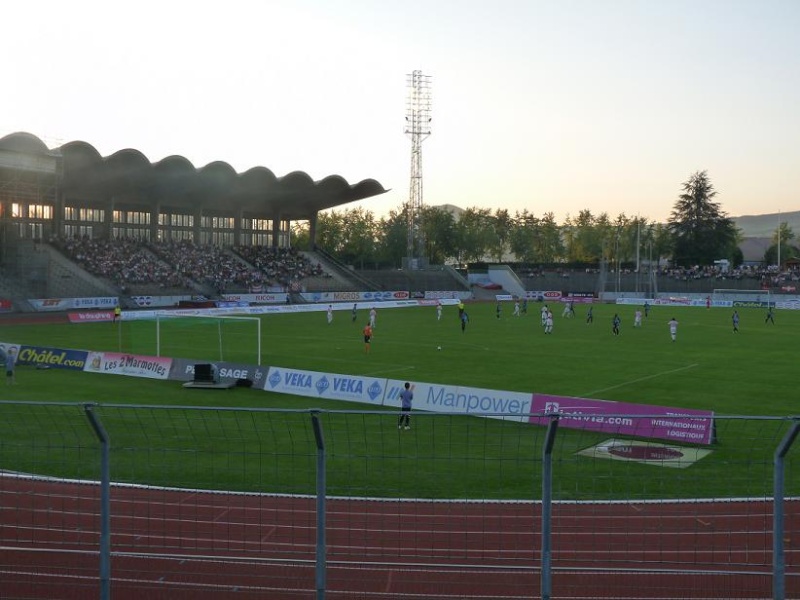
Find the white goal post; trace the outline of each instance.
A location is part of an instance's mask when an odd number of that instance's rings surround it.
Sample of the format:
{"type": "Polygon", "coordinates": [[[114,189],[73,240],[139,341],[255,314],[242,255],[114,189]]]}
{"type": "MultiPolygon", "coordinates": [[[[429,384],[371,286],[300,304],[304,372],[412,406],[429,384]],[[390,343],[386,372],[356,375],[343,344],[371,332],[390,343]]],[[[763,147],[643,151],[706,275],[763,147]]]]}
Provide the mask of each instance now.
{"type": "MultiPolygon", "coordinates": [[[[260,317],[224,315],[210,315],[164,314],[158,313],[156,317],[156,355],[161,357],[163,328],[164,323],[180,320],[200,320],[216,324],[216,340],[219,354],[218,360],[222,361],[226,360],[225,342],[236,341],[225,339],[232,334],[226,331],[225,324],[236,323],[242,325],[249,329],[247,345],[253,344],[255,351],[256,364],[261,366],[261,321],[260,317]],[[246,327],[251,324],[251,328],[246,327]]],[[[243,362],[239,360],[234,362],[243,362]]]]}
{"type": "Polygon", "coordinates": [[[737,289],[715,288],[712,293],[712,301],[733,301],[756,302],[765,302],[769,306],[774,306],[773,299],[769,289],[759,289],[755,290],[751,289],[737,289]]]}

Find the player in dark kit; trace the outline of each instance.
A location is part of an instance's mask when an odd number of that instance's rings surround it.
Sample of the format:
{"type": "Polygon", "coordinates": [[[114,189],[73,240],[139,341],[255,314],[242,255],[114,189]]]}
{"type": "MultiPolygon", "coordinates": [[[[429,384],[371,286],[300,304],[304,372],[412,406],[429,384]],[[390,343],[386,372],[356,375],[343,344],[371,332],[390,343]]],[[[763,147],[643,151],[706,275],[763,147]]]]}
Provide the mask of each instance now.
{"type": "Polygon", "coordinates": [[[404,390],[400,393],[401,409],[401,413],[398,420],[398,429],[404,428],[406,430],[410,430],[410,413],[412,408],[413,394],[410,383],[406,382],[404,385],[404,390]]]}

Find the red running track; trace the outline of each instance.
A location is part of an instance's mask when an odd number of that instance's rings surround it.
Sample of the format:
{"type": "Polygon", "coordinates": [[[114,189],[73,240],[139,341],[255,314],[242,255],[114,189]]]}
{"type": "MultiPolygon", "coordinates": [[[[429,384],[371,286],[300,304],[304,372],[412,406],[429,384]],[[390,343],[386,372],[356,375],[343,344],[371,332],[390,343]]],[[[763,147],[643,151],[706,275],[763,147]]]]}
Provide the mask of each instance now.
{"type": "MultiPolygon", "coordinates": [[[[151,489],[118,486],[112,487],[112,529],[111,595],[114,600],[256,598],[291,600],[315,598],[316,513],[314,499],[151,489]]],[[[551,598],[575,600],[592,598],[649,599],[772,598],[772,506],[766,502],[664,502],[641,504],[553,504],[551,598]]],[[[329,600],[434,598],[475,600],[540,598],[541,505],[528,503],[397,501],[329,499],[326,504],[327,567],[322,585],[329,600]]],[[[99,486],[0,476],[0,598],[82,600],[99,597],[99,486]]],[[[800,558],[795,548],[800,540],[800,510],[797,502],[786,502],[786,598],[800,598],[800,558]]]]}

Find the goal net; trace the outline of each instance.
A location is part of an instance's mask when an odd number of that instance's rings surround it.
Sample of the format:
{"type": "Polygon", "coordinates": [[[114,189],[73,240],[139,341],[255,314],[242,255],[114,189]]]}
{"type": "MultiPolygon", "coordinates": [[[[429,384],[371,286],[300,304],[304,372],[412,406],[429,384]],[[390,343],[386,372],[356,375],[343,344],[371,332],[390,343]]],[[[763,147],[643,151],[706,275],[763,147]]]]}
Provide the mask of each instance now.
{"type": "Polygon", "coordinates": [[[153,320],[123,322],[125,332],[120,334],[120,350],[150,355],[192,359],[207,361],[216,360],[261,365],[261,319],[257,317],[235,316],[214,316],[166,315],[160,314],[153,320]]]}
{"type": "Polygon", "coordinates": [[[755,290],[739,289],[730,289],[721,288],[713,290],[712,300],[715,302],[722,302],[726,301],[734,303],[744,303],[748,306],[768,307],[773,305],[773,300],[769,289],[759,289],[755,290]]]}

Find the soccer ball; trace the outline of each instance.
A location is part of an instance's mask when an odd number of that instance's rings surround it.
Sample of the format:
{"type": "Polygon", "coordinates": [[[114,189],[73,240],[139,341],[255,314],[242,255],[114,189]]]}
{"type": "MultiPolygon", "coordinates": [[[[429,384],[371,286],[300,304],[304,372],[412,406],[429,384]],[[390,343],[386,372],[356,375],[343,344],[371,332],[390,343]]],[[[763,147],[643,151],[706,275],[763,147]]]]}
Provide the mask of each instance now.
{"type": "Polygon", "coordinates": [[[442,348],[441,346],[437,346],[437,350],[439,350],[439,352],[442,348]]]}

